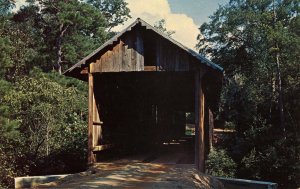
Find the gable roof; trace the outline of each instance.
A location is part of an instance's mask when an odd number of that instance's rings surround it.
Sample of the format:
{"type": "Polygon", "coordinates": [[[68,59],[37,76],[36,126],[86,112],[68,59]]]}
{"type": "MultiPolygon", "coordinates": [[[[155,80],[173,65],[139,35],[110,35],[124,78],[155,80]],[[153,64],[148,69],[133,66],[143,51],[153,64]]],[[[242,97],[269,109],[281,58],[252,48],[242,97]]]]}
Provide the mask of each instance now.
{"type": "Polygon", "coordinates": [[[132,30],[132,28],[139,24],[142,26],[146,27],[146,29],[154,31],[156,33],[182,49],[192,56],[199,60],[203,64],[212,68],[215,70],[223,73],[223,68],[209,60],[203,56],[191,49],[183,45],[177,41],[173,39],[158,29],[152,26],[143,20],[139,18],[138,17],[135,21],[126,28],[106,42],[87,56],[77,63],[64,72],[65,76],[66,75],[72,71],[77,68],[80,68],[87,63],[85,62],[92,58],[96,55],[101,51],[107,47],[118,41],[123,34],[127,32],[132,30]]]}

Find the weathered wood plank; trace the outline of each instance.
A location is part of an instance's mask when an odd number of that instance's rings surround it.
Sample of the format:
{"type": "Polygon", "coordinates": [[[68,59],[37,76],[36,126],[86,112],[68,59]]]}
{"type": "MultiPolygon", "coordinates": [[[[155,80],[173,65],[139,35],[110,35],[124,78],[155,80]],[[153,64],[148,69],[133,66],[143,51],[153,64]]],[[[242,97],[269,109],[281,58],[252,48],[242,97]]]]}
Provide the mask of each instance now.
{"type": "Polygon", "coordinates": [[[113,66],[112,61],[112,53],[109,49],[105,54],[103,54],[101,58],[102,68],[102,72],[109,72],[111,71],[113,66]]]}
{"type": "Polygon", "coordinates": [[[118,57],[119,71],[123,70],[122,69],[122,61],[124,53],[123,52],[124,46],[123,48],[124,44],[124,43],[121,39],[118,45],[119,46],[118,51],[118,55],[117,59],[118,57]]]}
{"type": "Polygon", "coordinates": [[[156,71],[157,67],[155,66],[144,66],[144,71],[156,71]]]}
{"type": "Polygon", "coordinates": [[[93,150],[95,152],[96,152],[99,151],[97,152],[101,151],[112,148],[114,145],[112,144],[106,144],[102,145],[99,145],[94,147],[93,150]]]}
{"type": "MultiPolygon", "coordinates": [[[[138,68],[137,61],[137,53],[135,49],[133,49],[133,47],[130,49],[131,53],[131,70],[136,71],[138,71],[137,66],[138,68]]],[[[132,41],[133,43],[135,42],[133,41],[132,41]]]]}
{"type": "Polygon", "coordinates": [[[120,50],[120,45],[118,42],[118,45],[117,43],[113,49],[113,70],[111,71],[115,72],[119,72],[120,70],[121,61],[119,61],[119,52],[120,54],[119,48],[120,50]]]}
{"type": "Polygon", "coordinates": [[[97,107],[96,98],[95,100],[95,95],[93,95],[93,147],[94,147],[100,144],[100,142],[102,138],[102,127],[97,124],[101,122],[100,119],[99,108],[97,107]]]}
{"type": "Polygon", "coordinates": [[[209,116],[208,114],[209,119],[208,117],[209,121],[209,132],[208,130],[209,134],[209,150],[211,150],[213,146],[213,138],[214,132],[213,134],[214,130],[214,118],[212,110],[209,108],[208,111],[209,116]]]}
{"type": "Polygon", "coordinates": [[[192,57],[184,51],[173,44],[165,40],[158,38],[153,42],[154,48],[147,48],[154,50],[153,58],[145,57],[145,52],[143,34],[138,30],[133,33],[126,35],[116,44],[99,57],[96,61],[94,67],[94,72],[119,72],[148,71],[187,71],[194,70],[198,68],[199,62],[192,57]],[[154,60],[154,65],[156,66],[156,70],[148,70],[144,68],[145,58],[149,58],[154,60]]]}
{"type": "Polygon", "coordinates": [[[200,71],[196,71],[195,76],[195,163],[200,172],[204,172],[205,170],[205,153],[204,134],[204,94],[202,89],[203,87],[201,82],[201,78],[202,74],[200,71]]]}
{"type": "Polygon", "coordinates": [[[122,49],[123,51],[122,63],[122,67],[121,71],[134,71],[130,68],[132,68],[131,65],[132,61],[131,63],[131,52],[130,45],[130,41],[127,37],[126,41],[124,41],[124,44],[122,49]]]}
{"type": "Polygon", "coordinates": [[[140,71],[144,70],[144,41],[142,36],[141,31],[137,31],[136,38],[136,55],[137,53],[136,62],[137,60],[136,65],[137,65],[136,67],[136,71],[140,71]]]}
{"type": "MultiPolygon", "coordinates": [[[[93,74],[91,73],[89,73],[88,78],[88,82],[89,88],[88,86],[89,91],[88,102],[89,100],[88,109],[89,109],[88,113],[88,164],[92,164],[96,161],[95,156],[93,153],[93,109],[94,87],[94,83],[93,74]]],[[[90,66],[90,70],[93,70],[92,66],[91,68],[90,66]]]]}
{"type": "Polygon", "coordinates": [[[155,47],[156,51],[156,54],[155,52],[156,58],[156,65],[157,69],[155,70],[160,70],[161,66],[161,40],[157,39],[156,40],[156,44],[155,42],[156,48],[155,47]]]}

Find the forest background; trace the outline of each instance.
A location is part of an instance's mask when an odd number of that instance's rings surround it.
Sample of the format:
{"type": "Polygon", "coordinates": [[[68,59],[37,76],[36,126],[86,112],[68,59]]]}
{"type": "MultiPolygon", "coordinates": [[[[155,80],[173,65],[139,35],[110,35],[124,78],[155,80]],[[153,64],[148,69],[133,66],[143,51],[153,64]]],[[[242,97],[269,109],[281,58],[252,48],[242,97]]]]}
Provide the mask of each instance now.
{"type": "MultiPolygon", "coordinates": [[[[30,0],[17,11],[13,12],[15,1],[9,0],[1,0],[0,5],[0,168],[0,187],[13,187],[13,177],[28,175],[40,175],[78,172],[86,169],[87,137],[87,87],[85,83],[62,75],[63,71],[90,53],[115,34],[111,29],[121,24],[130,18],[130,11],[125,0],[63,0],[59,1],[47,0],[30,0]]],[[[224,68],[225,74],[219,109],[215,114],[217,127],[236,130],[236,136],[226,143],[212,150],[207,161],[207,172],[216,176],[227,176],[276,182],[285,187],[299,187],[300,183],[300,67],[300,33],[299,0],[230,0],[227,4],[220,6],[210,17],[209,22],[202,24],[199,31],[197,50],[224,68]]],[[[172,35],[172,31],[165,29],[165,20],[159,20],[155,26],[172,35]]]]}

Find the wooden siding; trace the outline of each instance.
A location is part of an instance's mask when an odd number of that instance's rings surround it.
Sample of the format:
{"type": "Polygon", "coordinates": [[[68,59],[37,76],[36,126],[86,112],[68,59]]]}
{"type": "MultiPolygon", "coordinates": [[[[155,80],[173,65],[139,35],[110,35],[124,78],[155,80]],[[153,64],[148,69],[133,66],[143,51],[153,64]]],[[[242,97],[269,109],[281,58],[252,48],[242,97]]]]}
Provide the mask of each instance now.
{"type": "Polygon", "coordinates": [[[140,26],[132,29],[134,30],[125,34],[104,53],[98,55],[91,63],[91,73],[112,72],[123,72],[146,71],[190,71],[200,67],[199,60],[191,56],[186,52],[169,41],[155,33],[151,32],[143,27],[140,26]],[[148,62],[144,63],[146,59],[148,62]]]}

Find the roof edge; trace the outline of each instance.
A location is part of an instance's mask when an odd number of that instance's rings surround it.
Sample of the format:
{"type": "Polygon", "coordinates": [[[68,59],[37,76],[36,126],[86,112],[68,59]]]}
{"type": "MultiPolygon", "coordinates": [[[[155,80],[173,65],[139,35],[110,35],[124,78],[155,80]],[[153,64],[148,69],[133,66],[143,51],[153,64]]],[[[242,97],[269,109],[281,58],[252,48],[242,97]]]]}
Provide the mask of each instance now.
{"type": "Polygon", "coordinates": [[[78,62],[68,69],[62,74],[66,75],[72,71],[76,68],[81,68],[86,62],[87,61],[92,58],[103,49],[110,45],[119,40],[119,39],[125,32],[130,31],[135,25],[140,24],[148,29],[149,29],[155,32],[164,38],[168,40],[179,47],[184,50],[191,55],[199,60],[204,64],[222,73],[223,75],[224,70],[222,67],[214,63],[205,57],[201,55],[193,50],[185,46],[179,42],[175,40],[158,29],[149,24],[140,18],[137,18],[136,20],[127,27],[107,41],[87,56],[78,62]]]}

